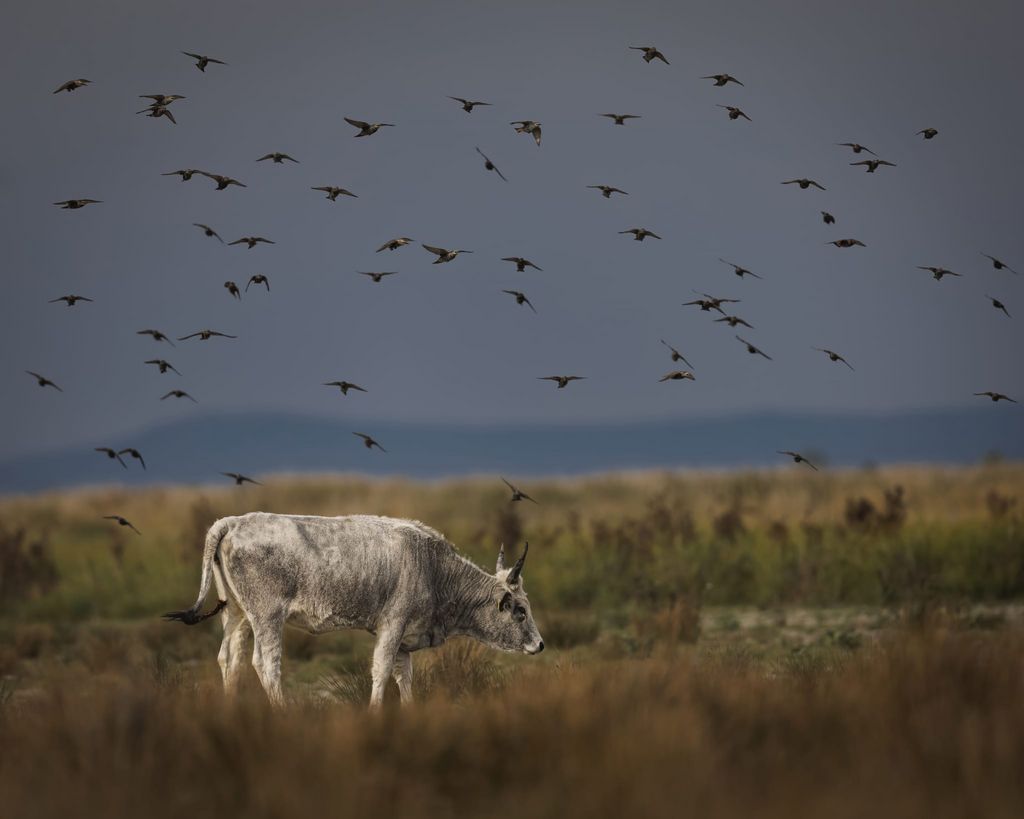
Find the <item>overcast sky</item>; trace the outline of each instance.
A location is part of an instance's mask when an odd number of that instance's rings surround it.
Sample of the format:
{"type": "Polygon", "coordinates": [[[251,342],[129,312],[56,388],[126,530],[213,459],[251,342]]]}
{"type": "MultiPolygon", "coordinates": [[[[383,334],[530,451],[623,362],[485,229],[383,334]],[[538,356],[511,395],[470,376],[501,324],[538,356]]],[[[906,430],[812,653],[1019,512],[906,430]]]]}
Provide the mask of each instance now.
{"type": "Polygon", "coordinates": [[[1018,2],[578,2],[156,3],[55,1],[9,7],[0,39],[5,81],[0,187],[3,289],[0,329],[3,392],[0,455],[85,442],[194,413],[272,409],[369,419],[484,423],[696,417],[760,410],[885,411],[970,405],[973,392],[994,388],[1023,399],[1024,277],[992,269],[982,250],[1024,271],[1021,153],[1024,7],[1018,2]],[[743,299],[734,310],[756,328],[740,332],[775,358],[749,357],[727,326],[688,306],[694,290],[743,299]],[[380,243],[399,235],[475,252],[440,266],[419,246],[375,254],[380,243]],[[172,109],[179,124],[135,115],[142,93],[186,94],[172,109]],[[135,331],[154,327],[176,337],[208,326],[240,338],[158,344],[135,331]],[[697,382],[656,383],[673,366],[660,339],[677,346],[694,365],[697,382]],[[210,180],[160,176],[183,166],[231,175],[249,186],[216,192],[210,180]],[[897,166],[866,175],[844,143],[858,140],[897,166]],[[229,240],[258,233],[277,242],[250,250],[205,238],[191,223],[208,223],[229,240]],[[273,292],[252,288],[236,303],[221,285],[267,274],[273,292]],[[343,116],[397,124],[357,140],[343,116]],[[541,148],[507,124],[528,117],[544,123],[541,148]],[[343,377],[370,390],[344,398],[320,383],[343,377]],[[210,54],[229,63],[199,72],[181,50],[210,54]],[[328,202],[311,185],[342,185],[360,196],[328,202]],[[588,376],[563,391],[535,378],[552,373],[588,376]],[[79,196],[104,200],[80,211],[60,211],[50,203],[79,196]],[[646,63],[628,45],[660,47],[672,64],[646,63]],[[64,387],[63,394],[37,388],[24,369],[40,371],[64,387]],[[501,256],[524,255],[544,269],[518,274],[501,256]],[[964,275],[935,282],[915,265],[945,266],[964,275]],[[646,226],[664,238],[637,243],[617,231],[646,226]],[[700,75],[729,72],[745,83],[718,89],[700,75]],[[70,309],[47,301],[69,292],[96,299],[70,309]],[[144,359],[165,357],[184,374],[160,376],[144,359]],[[466,115],[446,94],[493,102],[466,115]],[[739,280],[718,257],[747,266],[765,278],[739,280]],[[801,175],[819,180],[826,192],[778,184],[801,175]],[[631,195],[605,200],[586,184],[619,186],[631,195]],[[605,111],[642,115],[621,128],[596,115],[605,111]],[[833,364],[811,347],[837,349],[857,370],[833,364]],[[277,149],[296,157],[298,165],[253,161],[277,149]],[[739,105],[754,121],[730,121],[716,104],[739,105]],[[50,92],[75,76],[94,83],[70,94],[50,92]],[[523,290],[539,313],[518,306],[501,289],[523,290]],[[488,154],[510,181],[486,172],[474,146],[488,154]],[[376,286],[356,270],[399,270],[376,286]],[[826,240],[860,238],[868,247],[836,250],[826,240]],[[179,386],[201,403],[158,399],[179,386]],[[986,293],[1004,300],[1014,319],[993,310],[986,293]],[[914,134],[927,126],[941,131],[931,142],[914,134]],[[823,225],[820,210],[836,214],[838,226],[823,225]]]}

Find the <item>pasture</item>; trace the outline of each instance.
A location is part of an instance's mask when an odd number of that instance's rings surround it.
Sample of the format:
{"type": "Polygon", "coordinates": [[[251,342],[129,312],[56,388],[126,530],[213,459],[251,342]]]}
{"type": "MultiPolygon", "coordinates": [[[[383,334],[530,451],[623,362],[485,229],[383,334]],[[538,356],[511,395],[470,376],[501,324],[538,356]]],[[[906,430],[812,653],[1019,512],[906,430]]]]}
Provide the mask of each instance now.
{"type": "Polygon", "coordinates": [[[4,816],[212,816],[216,815],[469,816],[516,811],[525,816],[1017,816],[1024,801],[1024,512],[1024,466],[991,462],[974,468],[891,468],[815,473],[799,468],[754,472],[621,474],[562,480],[517,480],[540,504],[512,503],[498,478],[424,482],[331,476],[267,477],[262,487],[101,488],[0,500],[0,802],[4,816]],[[400,710],[392,684],[383,713],[368,714],[370,635],[346,632],[315,637],[288,629],[283,677],[289,708],[271,711],[250,668],[239,700],[225,701],[220,692],[218,619],[190,628],[158,620],[195,599],[204,531],[219,516],[257,510],[328,515],[367,512],[415,518],[438,528],[478,564],[490,569],[501,541],[514,553],[531,541],[525,585],[548,650],[536,658],[498,654],[461,640],[414,655],[416,704],[400,710]],[[141,535],[101,519],[109,513],[129,517],[141,535]]]}

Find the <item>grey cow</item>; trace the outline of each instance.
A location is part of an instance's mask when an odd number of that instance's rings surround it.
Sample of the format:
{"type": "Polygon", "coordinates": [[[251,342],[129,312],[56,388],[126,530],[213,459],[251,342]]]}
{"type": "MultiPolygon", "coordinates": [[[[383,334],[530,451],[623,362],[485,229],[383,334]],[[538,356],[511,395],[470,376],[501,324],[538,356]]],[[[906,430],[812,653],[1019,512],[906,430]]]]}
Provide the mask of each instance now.
{"type": "Polygon", "coordinates": [[[511,568],[505,566],[503,548],[499,551],[495,575],[489,574],[465,558],[437,531],[417,521],[362,515],[335,517],[299,516],[257,512],[219,519],[206,535],[199,596],[191,608],[164,616],[191,626],[221,611],[224,635],[218,658],[227,694],[234,693],[239,681],[246,641],[251,631],[255,643],[251,661],[272,704],[283,704],[281,685],[282,630],[286,623],[317,633],[351,628],[364,629],[378,637],[373,655],[371,707],[380,706],[389,676],[395,677],[403,704],[412,701],[412,651],[441,645],[450,637],[465,635],[503,651],[536,655],[544,649],[523,585],[522,571],[529,544],[511,568]],[[219,603],[207,614],[199,613],[212,583],[217,587],[219,603]]]}

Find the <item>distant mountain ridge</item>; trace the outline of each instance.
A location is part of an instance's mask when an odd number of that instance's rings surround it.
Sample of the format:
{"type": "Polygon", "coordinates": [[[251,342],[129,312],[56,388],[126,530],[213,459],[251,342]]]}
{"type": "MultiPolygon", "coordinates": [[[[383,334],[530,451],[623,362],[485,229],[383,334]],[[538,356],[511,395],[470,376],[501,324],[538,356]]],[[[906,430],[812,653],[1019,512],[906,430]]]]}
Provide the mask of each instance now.
{"type": "Polygon", "coordinates": [[[19,493],[99,483],[202,483],[218,481],[220,471],[237,471],[255,476],[275,472],[343,472],[430,478],[480,473],[519,475],[568,475],[624,469],[765,466],[787,463],[775,450],[793,448],[833,466],[912,462],[971,463],[994,451],[1010,459],[1024,458],[1024,414],[1017,407],[983,407],[969,409],[908,412],[883,415],[789,414],[758,413],[711,418],[581,424],[467,425],[337,420],[283,413],[224,414],[162,424],[132,435],[129,444],[144,453],[148,471],[130,460],[128,471],[91,449],[93,445],[0,459],[0,493],[19,493]],[[389,452],[367,451],[352,431],[370,432],[389,452]]]}

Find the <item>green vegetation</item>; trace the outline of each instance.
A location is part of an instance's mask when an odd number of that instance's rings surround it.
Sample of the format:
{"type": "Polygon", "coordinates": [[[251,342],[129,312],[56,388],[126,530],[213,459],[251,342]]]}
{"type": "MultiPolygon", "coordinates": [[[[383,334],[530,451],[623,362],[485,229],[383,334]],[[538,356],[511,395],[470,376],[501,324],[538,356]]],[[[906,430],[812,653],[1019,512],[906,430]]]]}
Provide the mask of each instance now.
{"type": "Polygon", "coordinates": [[[697,610],[706,605],[803,606],[924,604],[934,601],[1003,601],[1024,597],[1024,534],[1014,500],[1024,492],[1024,466],[998,464],[963,470],[906,469],[818,474],[796,469],[775,472],[643,474],[529,483],[542,505],[508,503],[505,487],[492,478],[425,483],[328,477],[269,480],[263,488],[96,490],[0,501],[0,616],[57,623],[90,618],[147,618],[189,602],[196,587],[204,531],[217,517],[256,510],[333,515],[366,512],[420,519],[440,530],[480,565],[490,566],[501,541],[515,551],[526,538],[535,546],[526,581],[538,612],[595,610],[610,621],[639,609],[661,609],[681,602],[697,610]],[[100,518],[113,512],[125,515],[142,531],[141,537],[100,518]]]}

